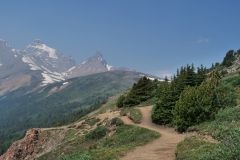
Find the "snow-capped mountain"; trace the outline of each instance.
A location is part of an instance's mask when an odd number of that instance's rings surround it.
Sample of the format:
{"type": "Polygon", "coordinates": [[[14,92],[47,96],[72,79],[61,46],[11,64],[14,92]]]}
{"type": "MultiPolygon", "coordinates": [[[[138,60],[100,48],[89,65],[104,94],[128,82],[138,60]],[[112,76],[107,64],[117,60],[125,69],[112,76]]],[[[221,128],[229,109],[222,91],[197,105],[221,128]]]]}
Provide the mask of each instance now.
{"type": "Polygon", "coordinates": [[[22,57],[22,61],[27,64],[28,64],[31,70],[37,70],[41,71],[41,74],[43,78],[42,85],[45,85],[51,83],[60,81],[65,80],[65,77],[63,73],[67,71],[67,70],[75,65],[75,61],[70,58],[64,56],[55,49],[50,47],[44,43],[39,40],[35,40],[34,42],[29,45],[22,51],[21,52],[22,57]]]}
{"type": "Polygon", "coordinates": [[[87,59],[80,64],[72,67],[66,72],[66,76],[69,78],[70,78],[76,77],[83,76],[97,73],[110,71],[114,68],[113,67],[107,64],[106,60],[104,60],[102,54],[99,52],[95,52],[97,53],[93,56],[87,59]]]}
{"type": "Polygon", "coordinates": [[[57,72],[59,73],[67,71],[70,68],[75,65],[75,61],[68,57],[66,57],[60,53],[55,49],[50,47],[46,44],[42,42],[40,40],[36,40],[29,45],[26,48],[23,52],[24,58],[23,56],[23,61],[31,61],[28,63],[33,63],[35,64],[32,69],[35,70],[40,68],[33,68],[35,67],[39,67],[42,69],[46,69],[52,72],[57,72]]]}
{"type": "Polygon", "coordinates": [[[39,40],[35,40],[24,49],[22,50],[18,50],[8,46],[7,42],[3,40],[0,40],[0,95],[5,92],[14,90],[20,87],[30,85],[34,82],[35,85],[39,86],[43,86],[52,83],[66,80],[67,79],[82,76],[114,70],[122,70],[119,68],[113,67],[104,60],[102,55],[98,52],[93,56],[88,58],[80,64],[76,64],[74,60],[61,54],[58,50],[48,46],[47,44],[39,40]]]}
{"type": "Polygon", "coordinates": [[[121,71],[131,71],[136,72],[126,68],[122,68],[114,67],[108,64],[100,52],[96,52],[94,56],[88,58],[81,63],[77,65],[74,60],[61,54],[58,50],[48,46],[47,44],[39,40],[35,40],[24,49],[20,50],[15,49],[9,46],[6,41],[0,39],[0,96],[7,92],[15,90],[21,87],[31,86],[29,88],[36,88],[50,84],[56,82],[65,81],[68,79],[83,76],[104,72],[120,70],[121,71]]]}
{"type": "Polygon", "coordinates": [[[74,60],[70,58],[66,57],[60,53],[55,49],[50,47],[46,44],[39,40],[35,40],[23,50],[19,52],[22,56],[22,61],[28,65],[29,65],[30,69],[31,70],[35,70],[41,71],[41,74],[43,78],[42,82],[42,86],[47,84],[65,80],[66,79],[71,78],[88,75],[103,72],[110,71],[113,67],[107,64],[108,63],[104,60],[102,55],[98,52],[93,56],[87,59],[81,63],[76,65],[74,60]]]}

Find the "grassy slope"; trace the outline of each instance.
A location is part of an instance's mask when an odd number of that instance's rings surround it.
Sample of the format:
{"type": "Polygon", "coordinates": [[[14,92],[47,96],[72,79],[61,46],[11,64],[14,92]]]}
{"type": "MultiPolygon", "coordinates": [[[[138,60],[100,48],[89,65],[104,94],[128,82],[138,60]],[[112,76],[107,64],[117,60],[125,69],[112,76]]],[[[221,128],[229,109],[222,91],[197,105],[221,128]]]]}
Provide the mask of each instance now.
{"type": "Polygon", "coordinates": [[[110,160],[117,159],[122,155],[128,151],[139,145],[143,145],[159,137],[158,133],[142,128],[134,126],[127,125],[123,125],[123,126],[118,127],[116,133],[112,136],[103,138],[96,142],[97,141],[86,141],[88,140],[82,141],[83,148],[79,148],[74,152],[70,153],[69,155],[63,156],[62,155],[62,159],[71,160],[78,160],[82,158],[83,159],[82,157],[88,157],[88,159],[95,160],[110,160]],[[88,147],[85,146],[88,145],[88,147]]]}
{"type": "Polygon", "coordinates": [[[120,114],[123,116],[128,116],[128,118],[132,120],[134,123],[141,123],[142,118],[142,114],[140,110],[138,108],[134,107],[125,107],[127,108],[122,108],[120,114]]]}
{"type": "MultiPolygon", "coordinates": [[[[50,159],[63,160],[110,160],[119,159],[120,156],[139,145],[143,145],[159,137],[159,134],[153,131],[147,129],[129,125],[121,125],[117,126],[117,130],[114,134],[109,136],[105,136],[101,138],[96,140],[97,139],[85,138],[92,132],[86,131],[83,136],[79,136],[78,132],[83,130],[83,128],[78,128],[81,130],[70,129],[66,132],[64,140],[59,146],[50,152],[40,157],[39,160],[46,160],[50,159]]],[[[110,98],[110,100],[99,109],[97,113],[91,114],[82,119],[86,119],[86,122],[89,122],[89,117],[96,116],[100,113],[104,113],[104,111],[116,110],[116,98],[110,98]]]]}
{"type": "MultiPolygon", "coordinates": [[[[236,160],[240,159],[240,115],[240,107],[236,106],[237,107],[223,109],[216,115],[215,120],[203,123],[197,126],[190,128],[190,130],[197,130],[199,133],[212,135],[213,137],[219,141],[219,144],[213,144],[209,142],[205,142],[197,137],[191,137],[180,143],[177,148],[177,159],[180,160],[186,159],[203,160],[236,160]]],[[[224,83],[227,85],[231,85],[235,88],[239,98],[240,98],[239,93],[240,79],[240,75],[232,75],[224,78],[222,83],[224,83]]]]}

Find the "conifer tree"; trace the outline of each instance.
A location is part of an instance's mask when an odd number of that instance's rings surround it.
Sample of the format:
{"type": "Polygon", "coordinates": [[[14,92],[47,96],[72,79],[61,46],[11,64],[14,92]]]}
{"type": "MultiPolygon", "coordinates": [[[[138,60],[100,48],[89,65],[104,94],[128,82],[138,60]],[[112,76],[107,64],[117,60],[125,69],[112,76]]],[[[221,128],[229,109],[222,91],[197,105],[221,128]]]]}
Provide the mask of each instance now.
{"type": "Polygon", "coordinates": [[[234,50],[229,50],[226,54],[226,56],[225,56],[223,61],[222,64],[224,66],[228,67],[232,65],[235,59],[235,55],[234,50]]]}

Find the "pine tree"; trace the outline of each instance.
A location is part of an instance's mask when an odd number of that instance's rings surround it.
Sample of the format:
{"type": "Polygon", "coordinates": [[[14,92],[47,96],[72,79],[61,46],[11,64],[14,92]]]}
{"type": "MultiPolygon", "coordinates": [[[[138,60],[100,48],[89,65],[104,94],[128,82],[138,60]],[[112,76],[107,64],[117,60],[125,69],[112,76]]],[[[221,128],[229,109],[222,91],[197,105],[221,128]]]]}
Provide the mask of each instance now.
{"type": "Polygon", "coordinates": [[[153,81],[147,78],[148,77],[144,77],[140,79],[139,80],[136,84],[135,82],[133,86],[131,89],[126,95],[122,96],[120,96],[117,103],[118,107],[129,107],[134,106],[140,104],[140,103],[145,101],[154,97],[155,91],[156,90],[158,81],[156,80],[153,81]]]}
{"type": "Polygon", "coordinates": [[[234,50],[229,50],[226,54],[226,56],[225,56],[223,61],[222,64],[224,66],[228,67],[232,65],[235,59],[235,54],[234,50]]]}
{"type": "Polygon", "coordinates": [[[182,92],[189,86],[194,86],[199,85],[205,80],[207,71],[205,67],[202,64],[197,70],[197,72],[195,72],[195,68],[193,64],[191,65],[183,66],[179,69],[177,70],[177,74],[173,76],[173,78],[171,82],[164,86],[164,88],[162,87],[157,91],[158,95],[157,93],[158,100],[153,110],[152,116],[153,122],[160,124],[167,124],[172,122],[173,115],[172,113],[175,107],[176,103],[179,99],[182,92]]]}
{"type": "Polygon", "coordinates": [[[172,119],[172,110],[175,104],[175,102],[171,100],[173,100],[171,88],[172,87],[168,84],[164,84],[161,89],[161,94],[159,98],[157,103],[155,105],[152,112],[152,120],[154,123],[161,124],[167,124],[171,123],[172,119]]]}

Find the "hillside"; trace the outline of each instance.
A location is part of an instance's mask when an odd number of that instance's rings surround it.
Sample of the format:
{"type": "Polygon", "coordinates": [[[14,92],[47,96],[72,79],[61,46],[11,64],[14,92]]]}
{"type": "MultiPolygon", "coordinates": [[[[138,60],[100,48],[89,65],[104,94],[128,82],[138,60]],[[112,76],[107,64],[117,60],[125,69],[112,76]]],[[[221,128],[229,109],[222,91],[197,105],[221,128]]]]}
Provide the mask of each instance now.
{"type": "Polygon", "coordinates": [[[101,107],[98,111],[88,115],[76,122],[66,126],[51,128],[38,128],[29,130],[24,138],[14,143],[3,156],[0,157],[0,160],[30,160],[34,159],[39,160],[47,160],[51,159],[60,160],[77,160],[81,159],[88,160],[107,160],[118,159],[137,146],[140,146],[159,138],[159,134],[154,131],[132,125],[124,124],[121,119],[120,111],[116,107],[116,98],[111,98],[108,102],[101,107]]]}
{"type": "Polygon", "coordinates": [[[177,160],[193,160],[191,159],[199,160],[203,160],[201,159],[208,160],[235,160],[239,159],[240,155],[239,149],[240,139],[239,140],[240,134],[240,122],[239,115],[240,111],[239,104],[239,99],[240,91],[239,93],[240,77],[239,74],[228,75],[222,79],[221,83],[227,86],[231,86],[235,88],[237,96],[237,106],[227,107],[219,111],[215,117],[215,118],[208,121],[192,127],[188,129],[189,132],[196,131],[199,135],[189,137],[179,144],[177,148],[177,160]],[[200,135],[210,135],[217,140],[217,143],[213,143],[207,142],[202,139],[200,135]]]}
{"type": "Polygon", "coordinates": [[[133,159],[167,159],[171,160],[176,158],[180,160],[205,159],[236,159],[240,156],[238,150],[238,110],[239,98],[239,74],[235,72],[226,72],[226,69],[235,64],[237,54],[227,54],[222,63],[208,69],[202,65],[195,69],[194,65],[187,65],[180,68],[170,81],[166,78],[165,81],[148,78],[137,72],[117,71],[106,72],[69,80],[45,86],[26,94],[22,90],[18,90],[10,95],[1,99],[4,105],[11,102],[23,102],[22,99],[26,100],[26,104],[21,104],[23,111],[19,110],[18,103],[13,103],[12,107],[1,117],[9,117],[8,113],[12,112],[16,115],[12,120],[22,122],[12,128],[3,125],[2,132],[7,139],[6,143],[21,135],[22,132],[28,128],[35,128],[28,131],[23,139],[16,141],[0,159],[22,160],[35,159],[46,160],[50,159],[69,160],[82,159],[87,160],[124,159],[128,160],[133,159]],[[10,135],[11,131],[20,126],[22,130],[15,130],[18,135],[10,135]],[[108,98],[121,93],[118,98],[108,98]],[[43,126],[52,128],[38,128],[43,126]],[[13,105],[17,106],[15,111],[13,105]],[[68,125],[63,124],[74,122],[68,125]]]}
{"type": "Polygon", "coordinates": [[[17,139],[23,135],[26,129],[40,127],[50,127],[68,123],[77,119],[89,112],[97,108],[106,101],[108,97],[115,95],[130,87],[135,82],[140,78],[140,73],[123,71],[111,71],[113,72],[108,72],[96,74],[79,78],[76,78],[42,87],[35,90],[31,90],[28,88],[22,88],[15,91],[0,98],[1,107],[0,108],[0,138],[1,150],[4,151],[13,140],[17,139]]]}
{"type": "MultiPolygon", "coordinates": [[[[0,159],[1,160],[31,160],[29,159],[44,160],[54,159],[59,160],[77,160],[81,159],[88,160],[106,160],[121,159],[125,160],[138,159],[152,160],[164,159],[174,160],[172,159],[185,160],[200,160],[204,159],[215,160],[221,159],[225,160],[238,159],[239,155],[239,130],[239,120],[238,115],[240,107],[224,106],[211,118],[192,123],[187,125],[185,133],[177,133],[175,129],[153,123],[151,118],[152,106],[146,106],[146,104],[156,103],[156,96],[159,96],[159,87],[173,82],[150,81],[143,76],[130,90],[123,94],[125,98],[121,98],[112,97],[98,109],[85,116],[73,123],[65,126],[46,128],[37,128],[29,130],[26,134],[24,138],[14,143],[0,159]],[[140,104],[136,102],[141,99],[140,104]],[[120,109],[116,106],[120,104],[120,109]]],[[[239,74],[227,74],[218,82],[218,86],[227,91],[230,91],[226,88],[234,88],[229,92],[218,92],[225,94],[224,99],[228,98],[227,104],[235,104],[230,101],[234,96],[233,92],[239,96],[239,74]]],[[[207,78],[200,86],[210,82],[215,79],[207,78]]],[[[187,91],[189,88],[188,86],[181,94],[187,91]]],[[[239,97],[236,102],[239,104],[239,97]]],[[[184,114],[189,114],[192,112],[187,112],[184,114]]],[[[194,112],[198,117],[198,112],[194,112]]],[[[215,70],[210,72],[215,73],[215,70]]]]}

